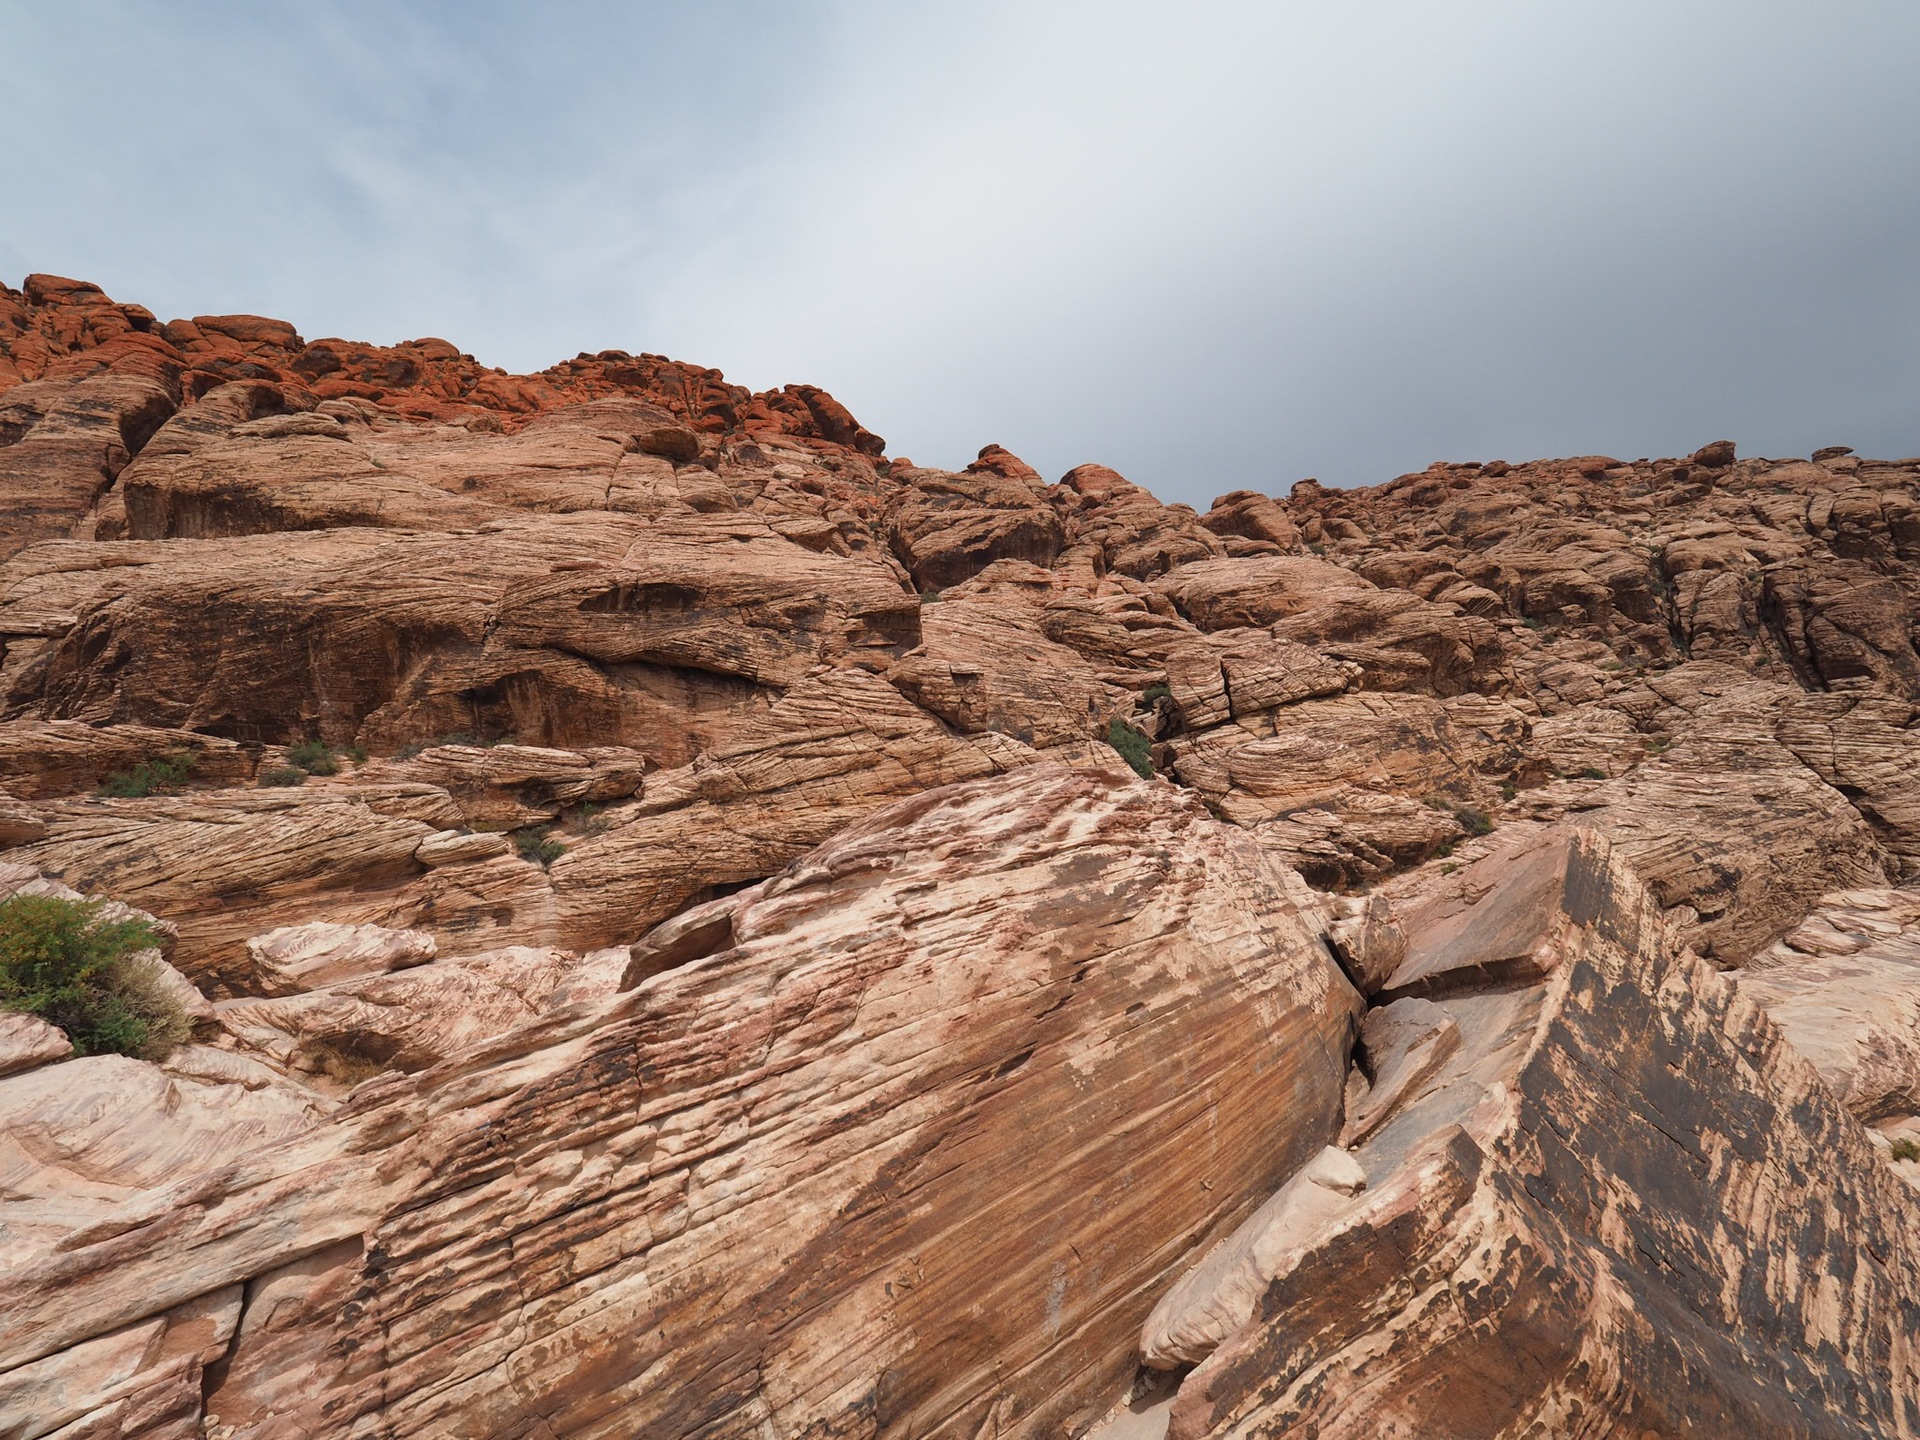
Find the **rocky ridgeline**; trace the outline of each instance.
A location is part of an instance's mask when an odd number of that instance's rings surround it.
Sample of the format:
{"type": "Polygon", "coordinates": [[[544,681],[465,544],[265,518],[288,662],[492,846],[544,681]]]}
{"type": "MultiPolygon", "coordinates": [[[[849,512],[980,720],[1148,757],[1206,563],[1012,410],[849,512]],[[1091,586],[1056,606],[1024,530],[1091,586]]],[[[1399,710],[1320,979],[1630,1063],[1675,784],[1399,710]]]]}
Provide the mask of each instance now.
{"type": "Polygon", "coordinates": [[[1051,483],[995,445],[962,473],[915,467],[810,386],[754,395],[701,368],[608,350],[529,377],[487,370],[446,342],[312,342],[256,316],[162,322],[83,283],[34,276],[0,306],[0,895],[102,896],[152,918],[193,1037],[157,1061],[89,1054],[32,1016],[0,1014],[0,1434],[16,1437],[955,1437],[1897,1437],[1920,1427],[1920,690],[1918,461],[1741,459],[1722,441],[1681,460],[1443,464],[1368,490],[1234,491],[1201,515],[1088,464],[1051,483]]]}

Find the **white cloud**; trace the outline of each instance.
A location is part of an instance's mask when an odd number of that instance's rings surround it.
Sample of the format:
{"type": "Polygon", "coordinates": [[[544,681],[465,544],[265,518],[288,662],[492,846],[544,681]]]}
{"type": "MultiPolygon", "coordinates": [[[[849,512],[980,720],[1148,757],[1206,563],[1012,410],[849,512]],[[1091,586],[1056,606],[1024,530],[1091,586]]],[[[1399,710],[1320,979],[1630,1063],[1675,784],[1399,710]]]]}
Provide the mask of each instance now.
{"type": "Polygon", "coordinates": [[[718,365],[746,383],[821,382],[916,460],[956,464],[993,439],[1054,472],[1095,457],[1195,504],[1242,483],[1279,490],[1304,473],[1357,483],[1440,458],[1575,452],[1672,453],[1729,432],[1748,448],[1787,454],[1830,442],[1920,452],[1913,405],[1920,266],[1910,242],[1920,184],[1910,160],[1920,108],[1906,74],[1920,13],[1900,4],[1412,2],[882,3],[506,6],[33,5],[0,0],[14,61],[0,119],[22,138],[0,164],[0,275],[60,269],[167,312],[260,309],[321,332],[388,340],[432,332],[517,369],[616,344],[718,365]]]}

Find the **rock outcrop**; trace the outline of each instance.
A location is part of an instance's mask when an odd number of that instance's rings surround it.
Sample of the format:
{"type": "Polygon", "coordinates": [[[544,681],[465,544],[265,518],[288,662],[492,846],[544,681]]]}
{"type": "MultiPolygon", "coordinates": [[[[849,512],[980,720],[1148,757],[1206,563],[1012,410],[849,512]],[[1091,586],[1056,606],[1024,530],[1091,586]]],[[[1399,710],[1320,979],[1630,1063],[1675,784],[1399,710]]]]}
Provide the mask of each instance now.
{"type": "Polygon", "coordinates": [[[1132,1335],[1189,1249],[1221,1234],[1338,1132],[1347,1051],[1360,1004],[1315,931],[1310,893],[1245,837],[1170,790],[1094,770],[1039,766],[897,803],[718,909],[703,951],[607,1000],[572,1004],[412,1077],[366,1084],[326,1123],[236,1160],[177,1126],[171,1178],[0,1279],[0,1352],[16,1358],[6,1413],[131,1436],[126,1416],[205,1399],[181,1424],[223,1436],[475,1433],[875,1433],[1040,1435],[1086,1427],[1128,1384],[1132,1335]],[[96,1338],[150,1333],[141,1362],[103,1373],[96,1338]],[[207,1333],[204,1297],[232,1295],[223,1324],[207,1333]],[[176,1331],[204,1342],[184,1363],[176,1331]]]}
{"type": "Polygon", "coordinates": [[[1412,899],[1402,920],[1411,942],[1387,976],[1362,1041],[1373,1088],[1393,1090],[1349,1135],[1351,1146],[1311,1165],[1162,1301],[1141,1341],[1148,1365],[1198,1363],[1170,1405],[1172,1437],[1304,1433],[1328,1436],[1545,1434],[1815,1436],[1898,1434],[1920,1398],[1920,1379],[1906,1359],[1919,1315],[1920,1210],[1842,1104],[1748,994],[1671,944],[1658,909],[1618,853],[1589,831],[1564,832],[1470,866],[1441,894],[1412,899]]]}
{"type": "Polygon", "coordinates": [[[954,472],[912,464],[810,385],[753,393],[700,366],[612,350],[512,377],[435,338],[374,347],[247,315],[164,321],[81,282],[39,275],[0,293],[0,896],[98,897],[152,918],[164,950],[143,960],[192,1033],[164,1056],[82,1055],[0,982],[0,1434],[82,1440],[323,1436],[1185,1437],[1902,1436],[1919,1430],[1920,948],[1920,459],[1756,459],[1719,440],[1677,459],[1447,463],[1367,489],[1232,490],[1201,515],[1091,463],[1050,481],[997,444],[954,472]]]}

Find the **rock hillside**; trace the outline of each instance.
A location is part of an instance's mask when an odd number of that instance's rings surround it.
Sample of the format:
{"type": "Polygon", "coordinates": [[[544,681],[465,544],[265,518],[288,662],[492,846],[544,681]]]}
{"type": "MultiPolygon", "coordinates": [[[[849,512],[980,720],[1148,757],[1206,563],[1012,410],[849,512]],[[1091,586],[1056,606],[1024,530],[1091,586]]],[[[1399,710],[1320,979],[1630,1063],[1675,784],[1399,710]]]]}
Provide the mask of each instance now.
{"type": "Polygon", "coordinates": [[[152,917],[194,1034],[161,1060],[85,1055],[32,1016],[0,1015],[0,1435],[88,1440],[314,1437],[1003,1437],[1899,1437],[1920,1429],[1920,460],[1744,458],[1724,440],[1677,459],[1447,463],[1361,491],[1255,478],[1198,514],[1091,463],[1051,482],[998,445],[960,472],[915,466],[812,386],[754,394],[699,366],[611,351],[511,377],[436,339],[372,347],[245,315],[162,321],[80,282],[39,275],[0,293],[0,894],[100,895],[152,917]]]}

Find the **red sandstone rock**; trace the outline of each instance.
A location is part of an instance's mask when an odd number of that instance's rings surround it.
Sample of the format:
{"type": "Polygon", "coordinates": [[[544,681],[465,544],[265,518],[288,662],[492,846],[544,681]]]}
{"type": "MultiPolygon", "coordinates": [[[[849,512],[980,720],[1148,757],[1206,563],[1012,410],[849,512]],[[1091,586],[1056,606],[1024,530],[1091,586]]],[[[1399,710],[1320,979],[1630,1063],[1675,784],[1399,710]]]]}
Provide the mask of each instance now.
{"type": "MultiPolygon", "coordinates": [[[[1336,1131],[1352,997],[1298,909],[1306,891],[1173,791],[1054,766],[917,798],[848,831],[764,888],[735,898],[714,949],[617,997],[404,1080],[363,1089],[323,1127],[250,1155],[228,1172],[226,1199],[160,1191],[138,1202],[169,1236],[130,1244],[105,1220],[0,1278],[0,1348],[51,1375],[80,1373],[84,1337],[175,1316],[185,1299],[242,1283],[273,1304],[247,1309],[202,1390],[209,1425],[222,1435],[348,1434],[369,1423],[415,1434],[468,1428],[657,1433],[866,1424],[887,1432],[1038,1435],[1090,1424],[1130,1376],[1129,1338],[1189,1247],[1225,1230],[1336,1131]],[[516,1235],[511,1248],[473,1246],[479,1214],[516,1235]],[[287,1372],[289,1330],[302,1368],[287,1372]]],[[[75,1415],[106,1408],[112,1392],[97,1381],[60,1390],[75,1415]]]]}
{"type": "Polygon", "coordinates": [[[1064,546],[1065,533],[1059,519],[1047,503],[1044,485],[1026,467],[1004,464],[996,468],[980,464],[959,475],[895,469],[892,473],[907,481],[887,520],[891,543],[921,590],[935,592],[966,580],[997,559],[1016,559],[1049,566],[1064,546]]]}
{"type": "MultiPolygon", "coordinates": [[[[1481,896],[1401,972],[1453,977],[1441,1006],[1462,1037],[1447,1053],[1372,1056],[1376,1085],[1407,1063],[1418,1072],[1346,1162],[1357,1175],[1338,1189],[1294,1183],[1164,1299],[1142,1341],[1149,1364],[1205,1359],[1180,1385],[1167,1434],[1182,1437],[1311,1431],[1321,1435],[1559,1433],[1575,1414],[1596,1433],[1783,1436],[1896,1433],[1915,1381],[1900,1361],[1911,1304],[1908,1256],[1920,1241],[1920,1203],[1877,1158],[1865,1134],[1763,1014],[1721,978],[1667,949],[1656,909],[1603,844],[1575,835],[1534,856],[1483,860],[1466,883],[1481,896]],[[1868,1261],[1830,1228],[1838,1218],[1891,1262],[1868,1261]],[[1837,1345],[1855,1350],[1859,1363],[1837,1372],[1828,1359],[1837,1345]],[[1487,967],[1487,954],[1522,956],[1520,969],[1487,967]]],[[[1441,1029],[1403,1025],[1379,1042],[1416,1048],[1441,1029]]]]}
{"type": "Polygon", "coordinates": [[[435,338],[371,347],[244,315],[166,322],[80,282],[35,275],[0,306],[0,893],[101,894],[160,916],[197,1034],[161,1067],[78,1060],[19,1018],[0,1034],[1,1431],[106,1439],[331,1433],[1048,1435],[1083,1432],[1114,1407],[1138,1358],[1200,1368],[1136,1386],[1105,1434],[1484,1434],[1895,1435],[1910,1397],[1912,1198],[1920,1131],[1908,884],[1920,871],[1920,461],[1742,459],[1723,441],[1683,459],[1443,463],[1368,490],[1233,491],[1202,517],[1091,464],[1052,483],[998,445],[958,474],[912,467],[812,386],[752,395],[705,368],[615,350],[508,377],[435,338]],[[1360,1020],[1320,946],[1326,919],[1343,964],[1376,1003],[1360,1020]],[[319,942],[418,931],[396,949],[319,942]]]}

